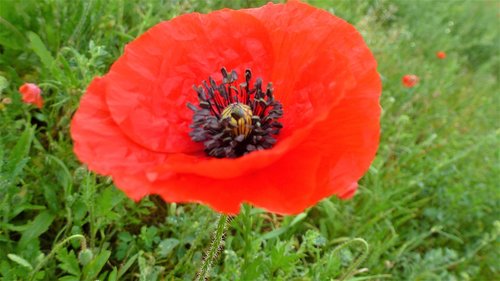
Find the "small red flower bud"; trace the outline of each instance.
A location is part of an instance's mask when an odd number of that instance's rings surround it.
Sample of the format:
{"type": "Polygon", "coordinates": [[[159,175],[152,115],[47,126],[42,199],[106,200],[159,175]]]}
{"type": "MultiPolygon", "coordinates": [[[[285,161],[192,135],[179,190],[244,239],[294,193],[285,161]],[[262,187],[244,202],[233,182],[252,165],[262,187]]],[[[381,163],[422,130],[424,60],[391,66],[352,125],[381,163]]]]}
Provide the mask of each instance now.
{"type": "Polygon", "coordinates": [[[411,74],[406,74],[408,75],[404,75],[402,79],[402,82],[405,87],[410,88],[414,87],[419,81],[419,77],[415,75],[411,74]]]}
{"type": "Polygon", "coordinates": [[[33,104],[40,108],[43,106],[43,100],[41,96],[41,90],[36,84],[30,83],[24,83],[19,89],[20,94],[21,92],[23,102],[27,103],[28,104],[33,104]]]}
{"type": "Polygon", "coordinates": [[[440,51],[436,53],[436,57],[440,59],[445,59],[446,57],[446,53],[444,51],[440,51]]]}

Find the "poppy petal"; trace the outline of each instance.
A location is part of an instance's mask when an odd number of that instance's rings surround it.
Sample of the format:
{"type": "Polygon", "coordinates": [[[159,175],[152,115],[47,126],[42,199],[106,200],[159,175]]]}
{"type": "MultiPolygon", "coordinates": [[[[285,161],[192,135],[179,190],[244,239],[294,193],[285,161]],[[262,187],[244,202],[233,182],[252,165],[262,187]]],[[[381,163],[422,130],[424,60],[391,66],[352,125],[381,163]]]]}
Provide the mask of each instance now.
{"type": "Polygon", "coordinates": [[[113,66],[108,75],[91,83],[72,122],[72,132],[77,156],[93,170],[113,177],[116,185],[134,199],[152,193],[161,195],[168,202],[198,202],[206,204],[221,212],[233,214],[238,212],[241,203],[248,202],[276,213],[291,214],[300,212],[323,198],[334,194],[345,198],[353,195],[357,187],[357,181],[368,168],[378,146],[380,109],[379,98],[381,87],[375,60],[358,32],[351,25],[326,12],[296,1],[281,5],[269,4],[261,8],[238,11],[223,10],[206,15],[193,14],[182,16],[154,27],[127,47],[124,54],[113,66]],[[213,159],[202,155],[202,146],[191,141],[188,136],[191,113],[186,107],[186,102],[195,102],[196,96],[190,87],[211,76],[220,80],[217,74],[222,65],[240,72],[249,66],[256,75],[274,83],[275,95],[284,104],[283,129],[273,149],[254,152],[236,159],[213,159]]]}
{"type": "MultiPolygon", "coordinates": [[[[115,123],[110,114],[104,96],[106,89],[107,78],[95,78],[89,86],[84,96],[82,97],[79,108],[72,119],[71,128],[71,133],[74,145],[74,151],[80,160],[88,165],[89,169],[101,174],[110,175],[118,171],[132,174],[142,172],[148,167],[159,164],[168,157],[164,154],[156,153],[146,149],[130,140],[120,129],[115,123]]],[[[150,193],[149,191],[140,188],[132,190],[124,190],[131,198],[138,199],[150,193]]]]}
{"type": "Polygon", "coordinates": [[[339,104],[333,108],[327,120],[317,126],[312,132],[317,138],[317,149],[322,151],[323,159],[319,177],[325,182],[319,185],[324,187],[316,193],[315,197],[320,198],[335,194],[342,198],[347,198],[353,195],[357,186],[357,182],[368,169],[374,157],[378,147],[380,131],[380,111],[379,98],[381,91],[381,82],[377,70],[372,70],[360,80],[357,87],[346,94],[339,104]]]}
{"type": "Polygon", "coordinates": [[[283,214],[296,214],[310,206],[308,190],[316,190],[317,173],[320,163],[320,155],[314,154],[307,158],[302,157],[307,150],[303,147],[291,151],[277,163],[275,169],[266,169],[257,171],[247,177],[242,177],[227,179],[217,179],[189,174],[176,174],[160,180],[152,181],[144,175],[128,175],[124,173],[120,173],[113,178],[117,186],[124,187],[128,190],[141,189],[146,188],[159,195],[167,202],[196,202],[206,204],[220,212],[228,214],[235,214],[239,212],[241,203],[248,202],[272,212],[283,214]],[[274,172],[279,168],[279,173],[274,172]]]}
{"type": "Polygon", "coordinates": [[[41,90],[36,84],[30,83],[24,83],[19,89],[20,94],[21,92],[23,102],[36,105],[38,108],[42,108],[44,103],[43,99],[41,95],[41,90]]]}
{"type": "MultiPolygon", "coordinates": [[[[234,214],[238,212],[240,203],[248,202],[276,213],[289,214],[297,213],[326,197],[335,194],[343,198],[351,197],[357,188],[357,181],[367,170],[374,156],[378,146],[380,129],[379,124],[380,111],[379,98],[381,91],[381,81],[375,68],[364,71],[356,77],[358,82],[355,88],[348,90],[338,104],[334,106],[326,119],[315,126],[310,133],[313,137],[307,139],[296,148],[288,151],[285,155],[267,168],[253,172],[247,176],[243,176],[231,179],[217,179],[189,174],[178,174],[170,178],[154,182],[148,181],[136,182],[137,186],[150,185],[150,189],[159,194],[167,201],[182,202],[202,202],[221,212],[234,214]]],[[[130,184],[132,180],[120,177],[120,182],[125,185],[130,184]]]]}
{"type": "Polygon", "coordinates": [[[230,10],[222,10],[206,15],[194,13],[181,16],[157,25],[128,45],[122,57],[117,60],[110,70],[109,76],[113,83],[109,83],[106,98],[112,117],[125,134],[135,142],[153,151],[176,153],[202,151],[201,145],[190,140],[189,134],[192,112],[185,107],[188,102],[195,103],[196,94],[192,87],[200,84],[210,76],[219,78],[221,66],[241,72],[250,67],[255,74],[266,77],[272,66],[273,59],[267,34],[259,21],[253,17],[241,12],[230,10]]]}
{"type": "Polygon", "coordinates": [[[340,101],[346,90],[355,87],[364,74],[376,68],[376,62],[360,34],[350,24],[324,11],[296,1],[291,1],[286,4],[269,4],[260,8],[244,10],[244,12],[254,16],[262,22],[270,35],[274,60],[271,79],[275,89],[275,96],[284,104],[284,115],[281,121],[284,127],[278,137],[278,142],[272,150],[258,151],[237,159],[217,159],[203,158],[198,155],[180,154],[174,156],[162,165],[156,168],[157,173],[172,171],[180,173],[189,173],[216,178],[229,178],[246,174],[268,166],[275,162],[292,148],[298,145],[308,136],[315,123],[325,119],[334,105],[340,101]],[[313,25],[315,32],[310,32],[313,25]]]}

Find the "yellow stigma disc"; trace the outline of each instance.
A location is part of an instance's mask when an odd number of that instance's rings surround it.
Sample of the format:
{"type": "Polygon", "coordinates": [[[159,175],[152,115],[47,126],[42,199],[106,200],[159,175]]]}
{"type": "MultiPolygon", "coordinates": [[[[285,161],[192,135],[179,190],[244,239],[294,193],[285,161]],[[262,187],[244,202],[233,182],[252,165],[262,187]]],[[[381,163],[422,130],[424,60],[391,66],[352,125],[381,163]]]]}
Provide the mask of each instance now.
{"type": "Polygon", "coordinates": [[[223,111],[221,115],[221,119],[229,118],[229,122],[232,128],[232,132],[235,137],[241,135],[248,136],[252,129],[252,116],[253,114],[251,108],[247,105],[240,103],[232,103],[227,106],[223,111]]]}

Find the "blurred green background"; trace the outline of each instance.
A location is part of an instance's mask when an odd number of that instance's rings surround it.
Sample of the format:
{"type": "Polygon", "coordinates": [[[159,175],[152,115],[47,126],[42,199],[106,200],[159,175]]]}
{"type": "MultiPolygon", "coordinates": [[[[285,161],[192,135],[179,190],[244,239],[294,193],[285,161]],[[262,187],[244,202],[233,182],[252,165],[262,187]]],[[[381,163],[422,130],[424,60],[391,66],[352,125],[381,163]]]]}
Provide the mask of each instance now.
{"type": "MultiPolygon", "coordinates": [[[[382,137],[378,156],[361,182],[358,194],[350,200],[327,199],[298,216],[281,217],[244,205],[241,214],[232,220],[225,247],[211,273],[211,280],[499,280],[499,186],[500,179],[499,112],[499,25],[500,5],[498,1],[312,0],[307,2],[327,10],[356,26],[377,58],[383,82],[382,137]],[[402,87],[401,79],[404,74],[418,74],[421,83],[410,89],[402,87]],[[360,259],[365,249],[354,237],[365,239],[370,246],[366,260],[360,259]],[[436,58],[436,51],[444,51],[448,56],[442,60],[436,58]]],[[[192,11],[207,12],[224,7],[236,8],[256,7],[267,2],[255,0],[211,0],[118,1],[113,0],[64,1],[60,0],[27,1],[0,0],[0,169],[0,276],[5,280],[192,280],[210,241],[210,230],[217,216],[205,206],[166,204],[154,195],[136,204],[115,188],[110,180],[90,173],[74,156],[68,129],[70,120],[86,87],[93,77],[104,74],[126,44],[158,22],[192,11]],[[17,89],[23,82],[35,82],[41,87],[46,104],[41,110],[22,103],[17,89]]]]}

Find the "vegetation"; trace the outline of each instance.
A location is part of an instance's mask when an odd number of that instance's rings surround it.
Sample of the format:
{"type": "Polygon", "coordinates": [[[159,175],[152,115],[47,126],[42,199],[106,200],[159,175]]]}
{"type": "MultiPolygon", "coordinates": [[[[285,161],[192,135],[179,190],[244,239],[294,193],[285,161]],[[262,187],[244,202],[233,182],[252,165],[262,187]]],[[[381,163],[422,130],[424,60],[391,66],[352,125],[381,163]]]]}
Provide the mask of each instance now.
{"type": "MultiPolygon", "coordinates": [[[[373,165],[360,183],[360,189],[353,199],[346,201],[330,198],[297,216],[282,217],[243,205],[241,214],[231,219],[224,249],[209,275],[214,280],[499,280],[499,208],[500,196],[499,131],[499,32],[498,1],[310,0],[311,4],[321,7],[354,24],[362,34],[378,60],[384,87],[382,101],[383,112],[381,146],[373,165]],[[401,79],[404,74],[417,74],[421,81],[415,88],[402,87],[401,79]],[[436,51],[446,51],[446,59],[436,59],[436,51]]],[[[207,12],[224,7],[238,8],[263,5],[265,1],[257,0],[62,1],[4,0],[0,3],[0,187],[0,277],[7,280],[192,280],[210,243],[210,233],[216,223],[217,215],[205,206],[193,204],[168,204],[153,196],[136,203],[124,196],[109,179],[89,172],[73,155],[68,126],[81,96],[93,77],[104,74],[128,42],[158,22],[192,11],[207,12]],[[23,82],[35,82],[42,88],[45,105],[41,110],[22,102],[17,89],[23,82]]]]}

